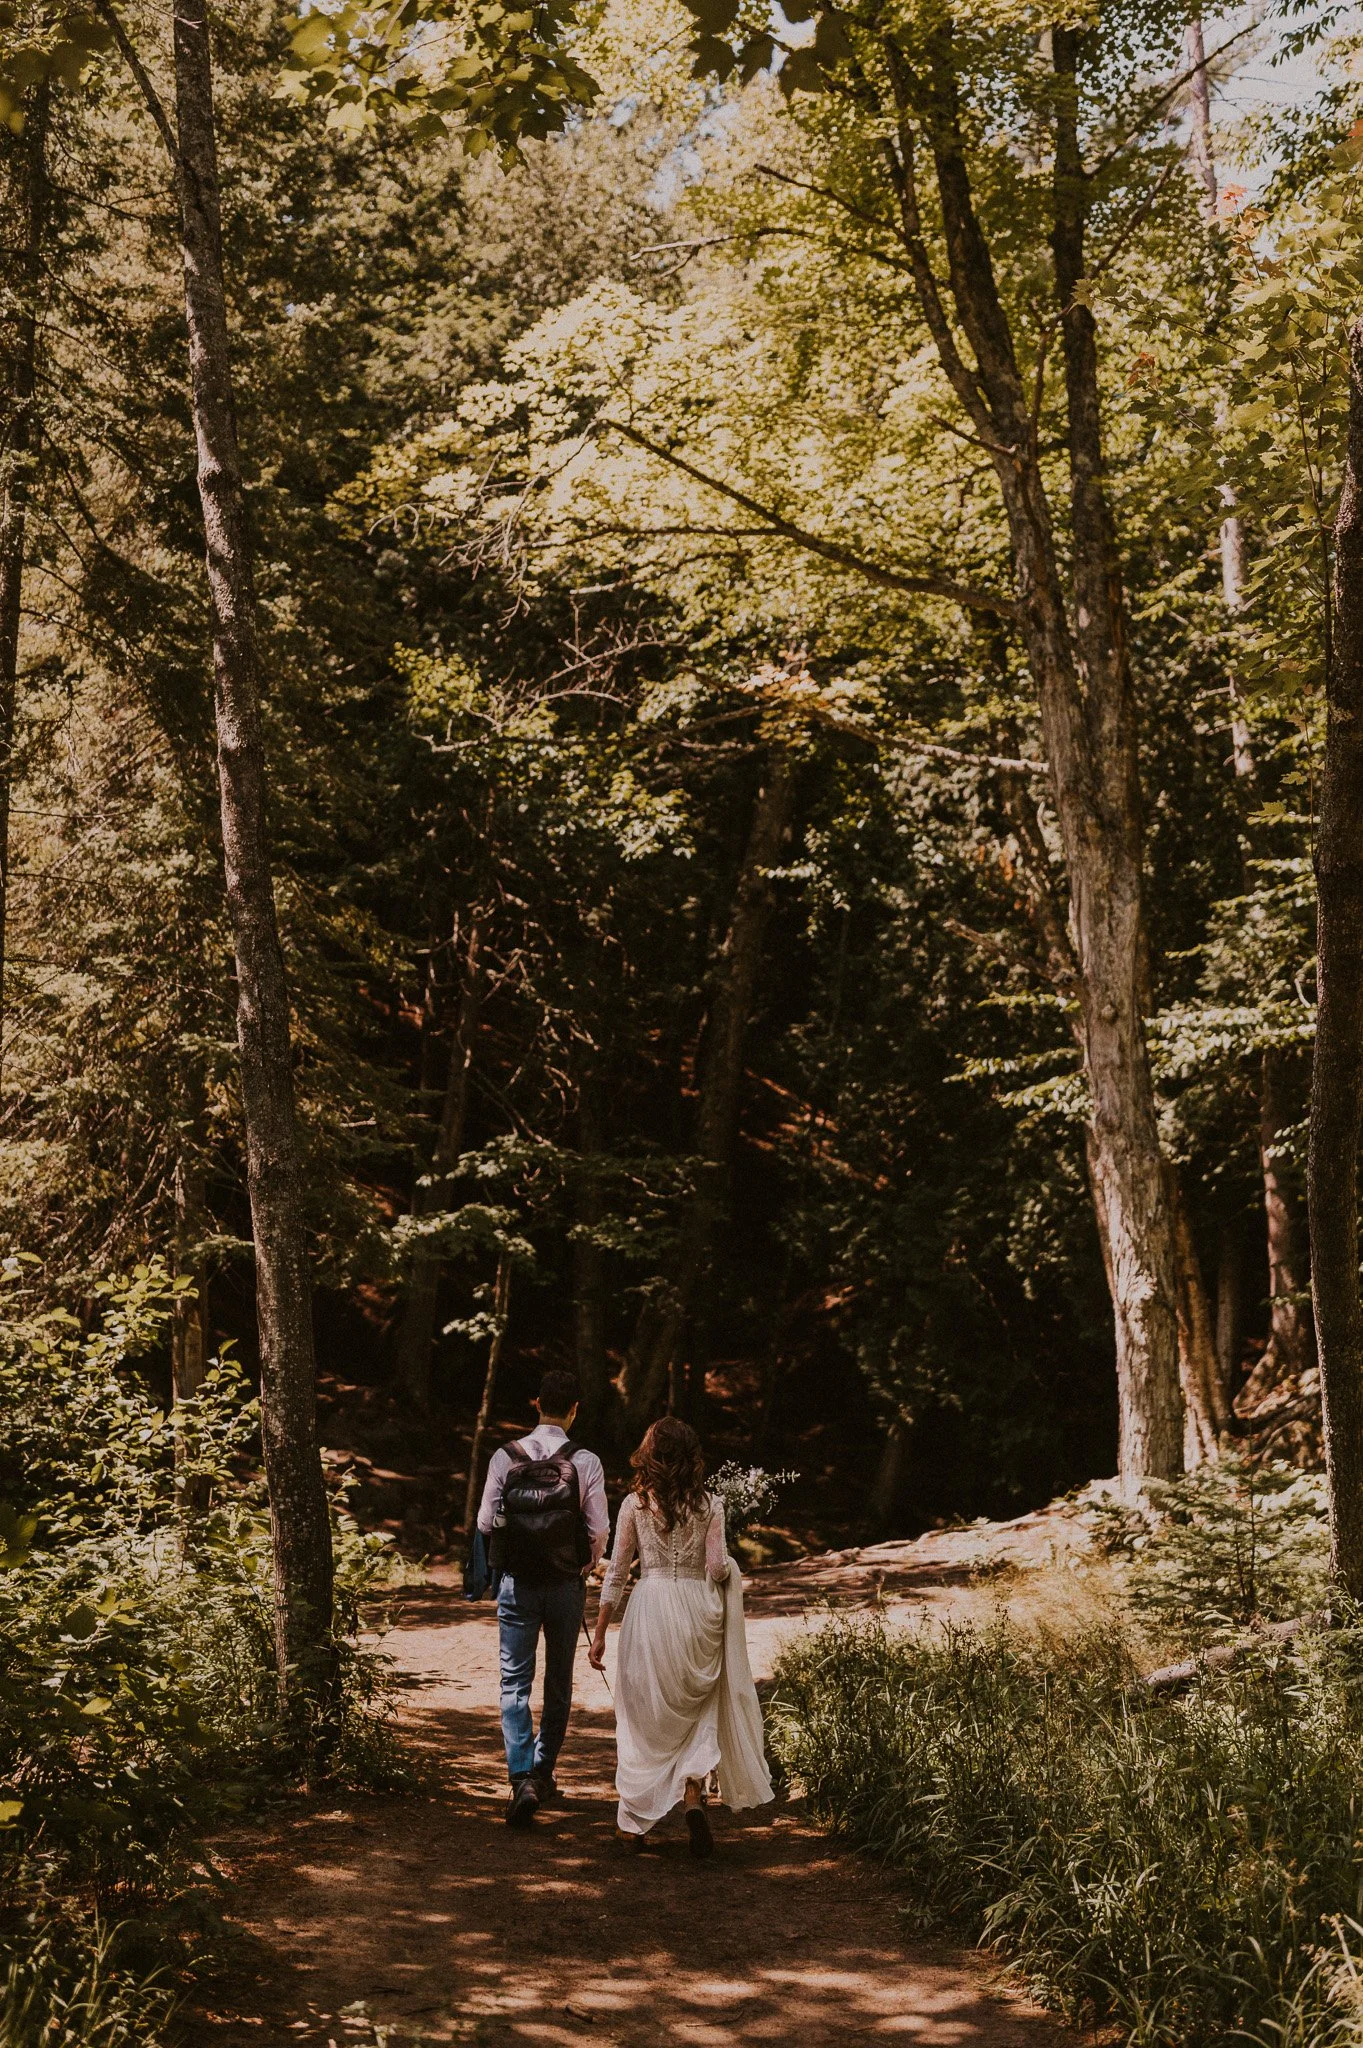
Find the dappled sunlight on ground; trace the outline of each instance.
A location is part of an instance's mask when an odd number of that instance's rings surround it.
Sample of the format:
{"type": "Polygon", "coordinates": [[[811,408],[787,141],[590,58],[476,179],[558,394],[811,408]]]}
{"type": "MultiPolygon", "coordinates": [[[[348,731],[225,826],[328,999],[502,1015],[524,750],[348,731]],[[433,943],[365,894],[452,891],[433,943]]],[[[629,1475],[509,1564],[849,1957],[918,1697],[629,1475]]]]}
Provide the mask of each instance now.
{"type": "MultiPolygon", "coordinates": [[[[894,1881],[833,1845],[793,1807],[716,1818],[717,1853],[708,1864],[692,1861],[678,1816],[662,1826],[639,1858],[620,1857],[613,1842],[613,1728],[603,1682],[579,1660],[579,1701],[559,1776],[565,1797],[524,1837],[502,1825],[505,1785],[496,1714],[496,1628],[490,1608],[465,1606],[449,1578],[406,1594],[387,1644],[403,1677],[403,1723],[432,1784],[426,1795],[303,1803],[231,1832],[217,1851],[237,1886],[238,1945],[229,1981],[214,1988],[192,2030],[197,2048],[343,2042],[618,2043],[624,2048],[739,2048],[744,2044],[898,2040],[956,2048],[1055,2048],[1070,2036],[994,1986],[980,1958],[906,1939],[894,1881]]],[[[766,1641],[761,1582],[753,1590],[755,1635],[766,1641]]],[[[771,1604],[784,1618],[790,1589],[773,1583],[771,1604]]]]}

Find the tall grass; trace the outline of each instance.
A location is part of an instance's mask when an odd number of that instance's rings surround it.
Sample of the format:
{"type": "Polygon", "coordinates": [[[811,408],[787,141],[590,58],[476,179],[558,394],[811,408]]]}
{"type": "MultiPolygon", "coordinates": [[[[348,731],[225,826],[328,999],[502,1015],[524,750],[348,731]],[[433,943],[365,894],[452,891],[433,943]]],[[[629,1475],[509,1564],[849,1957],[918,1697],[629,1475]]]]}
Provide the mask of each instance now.
{"type": "Polygon", "coordinates": [[[790,1776],[802,1782],[814,1814],[903,1871],[913,1907],[924,1922],[956,1926],[1002,1951],[1038,1995],[1073,2021],[1117,2021],[1130,2048],[1209,2048],[1234,2041],[1269,2048],[1356,2048],[1363,2040],[1363,2006],[1352,1954],[1363,1942],[1363,1757],[1363,1626],[1345,1629],[1209,1681],[1181,1700],[1153,1699],[1141,1684],[1119,1624],[1063,1640],[1027,1636],[1006,1624],[920,1636],[891,1634],[877,1622],[837,1620],[786,1653],[779,1666],[771,1721],[774,1751],[790,1776]]]}
{"type": "Polygon", "coordinates": [[[44,1929],[21,1954],[12,1955],[0,1976],[0,2048],[166,2048],[175,2005],[174,1993],[163,1972],[137,1973],[114,1959],[115,1940],[111,1933],[97,1924],[61,1934],[53,1928],[44,1929]]]}

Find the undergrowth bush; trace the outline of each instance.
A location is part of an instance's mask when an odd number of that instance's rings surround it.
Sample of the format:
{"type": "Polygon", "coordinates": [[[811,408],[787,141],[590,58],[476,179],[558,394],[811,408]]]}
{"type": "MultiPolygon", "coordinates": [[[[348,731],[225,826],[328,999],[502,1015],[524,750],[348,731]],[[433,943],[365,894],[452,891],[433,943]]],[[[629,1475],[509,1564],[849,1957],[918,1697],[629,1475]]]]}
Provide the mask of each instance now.
{"type": "Polygon", "coordinates": [[[1327,1600],[1329,1540],[1324,1475],[1281,1463],[1258,1464],[1230,1455],[1172,1482],[1147,1481],[1148,1505],[1139,1508],[1113,1501],[1092,1507],[1088,1517],[1101,1549],[1127,1561],[1126,1592],[1137,1615],[1160,1633],[1198,1644],[1233,1635],[1253,1623],[1278,1621],[1320,1610],[1327,1600]]]}
{"type": "Polygon", "coordinates": [[[924,1923],[960,1926],[1007,1955],[1038,1994],[1072,2021],[1117,2021],[1130,2048],[1207,2048],[1233,2041],[1275,2048],[1354,2048],[1363,2041],[1363,2009],[1355,1960],[1363,1946],[1363,1748],[1363,1623],[1306,1638],[1291,1652],[1257,1651],[1253,1663],[1205,1680],[1184,1698],[1157,1698],[1144,1689],[1119,1624],[1066,1641],[1026,1636],[1001,1620],[988,1631],[896,1636],[877,1621],[836,1620],[786,1652],[779,1665],[770,1724],[775,1755],[807,1793],[814,1815],[904,1872],[914,1912],[924,1923]]]}
{"type": "Polygon", "coordinates": [[[217,1920],[213,1887],[194,1866],[193,1845],[205,1826],[289,1777],[327,1773],[367,1783],[394,1771],[383,1663],[355,1644],[359,1601],[386,1573],[385,1545],[337,1516],[342,1678],[333,1713],[310,1747],[280,1721],[275,1680],[268,1522],[256,1458],[258,1406],[230,1357],[216,1361],[197,1397],[167,1417],[136,1368],[164,1339],[179,1285],[157,1261],[102,1289],[92,1326],[25,1301],[25,1265],[7,1260],[0,1274],[0,2048],[155,2048],[174,2002],[176,1977],[217,1920]]]}

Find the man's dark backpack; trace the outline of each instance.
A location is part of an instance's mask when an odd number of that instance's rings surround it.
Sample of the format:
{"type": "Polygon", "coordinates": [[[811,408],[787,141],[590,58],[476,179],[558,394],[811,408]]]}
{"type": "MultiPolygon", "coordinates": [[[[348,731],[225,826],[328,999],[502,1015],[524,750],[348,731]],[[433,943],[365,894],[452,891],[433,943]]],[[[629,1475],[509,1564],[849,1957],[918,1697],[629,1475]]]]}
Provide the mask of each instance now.
{"type": "Polygon", "coordinates": [[[504,1480],[501,1504],[489,1545],[489,1560],[493,1569],[529,1583],[545,1584],[575,1579],[590,1560],[591,1545],[582,1510],[580,1476],[572,1458],[576,1446],[567,1440],[545,1456],[534,1456],[517,1443],[506,1447],[511,1463],[504,1480]]]}

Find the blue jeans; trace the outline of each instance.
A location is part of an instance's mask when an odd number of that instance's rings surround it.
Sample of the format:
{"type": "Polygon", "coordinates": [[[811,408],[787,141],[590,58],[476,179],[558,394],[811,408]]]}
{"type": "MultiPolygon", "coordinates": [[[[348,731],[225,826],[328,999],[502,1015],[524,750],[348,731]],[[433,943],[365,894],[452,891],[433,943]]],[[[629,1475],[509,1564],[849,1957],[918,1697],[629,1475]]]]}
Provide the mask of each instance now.
{"type": "Polygon", "coordinates": [[[498,1598],[501,1720],[509,1774],[513,1784],[533,1772],[551,1775],[565,1735],[571,1706],[574,1660],[586,1597],[583,1579],[547,1584],[516,1583],[509,1575],[502,1578],[498,1598]],[[541,1631],[545,1640],[545,1680],[541,1725],[536,1739],[530,1703],[541,1631]]]}

